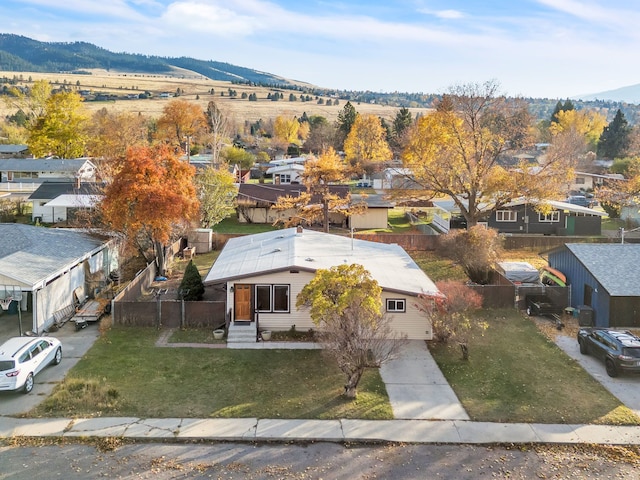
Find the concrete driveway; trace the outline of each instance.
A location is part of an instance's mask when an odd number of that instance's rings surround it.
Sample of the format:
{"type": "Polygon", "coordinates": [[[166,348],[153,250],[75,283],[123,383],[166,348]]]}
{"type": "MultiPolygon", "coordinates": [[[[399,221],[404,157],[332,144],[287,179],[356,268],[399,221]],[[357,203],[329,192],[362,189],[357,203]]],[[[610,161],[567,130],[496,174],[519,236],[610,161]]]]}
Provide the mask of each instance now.
{"type": "Polygon", "coordinates": [[[556,344],[572,358],[576,360],[589,374],[597,380],[625,405],[640,416],[640,375],[623,375],[613,378],[608,376],[603,363],[592,356],[580,354],[577,340],[575,337],[561,336],[556,337],[556,344]]]}
{"type": "Polygon", "coordinates": [[[409,342],[403,347],[399,357],[383,365],[380,369],[380,374],[385,384],[395,419],[448,420],[470,420],[468,415],[431,355],[424,341],[420,340],[414,340],[409,342]]]}
{"type": "MultiPolygon", "coordinates": [[[[55,386],[63,380],[67,372],[77,363],[93,344],[99,335],[97,324],[91,324],[86,328],[76,332],[74,323],[68,322],[59,330],[48,335],[57,338],[62,342],[63,354],[62,362],[56,366],[52,365],[47,367],[36,376],[33,390],[29,395],[17,392],[0,392],[0,415],[15,415],[27,412],[36,406],[50,394],[55,386]]],[[[0,340],[4,341],[8,336],[4,335],[0,340]]],[[[17,332],[10,335],[16,336],[17,332]]]]}

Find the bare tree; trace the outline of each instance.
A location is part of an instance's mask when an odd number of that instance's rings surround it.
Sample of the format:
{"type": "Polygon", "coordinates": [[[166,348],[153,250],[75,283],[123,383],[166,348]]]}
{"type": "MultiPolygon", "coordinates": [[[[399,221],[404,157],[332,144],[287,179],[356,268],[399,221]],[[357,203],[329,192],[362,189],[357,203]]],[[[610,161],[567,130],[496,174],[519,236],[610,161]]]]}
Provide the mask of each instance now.
{"type": "Polygon", "coordinates": [[[212,159],[211,163],[217,166],[220,160],[220,155],[225,142],[227,141],[230,133],[230,126],[227,118],[214,101],[209,101],[205,114],[207,121],[209,130],[208,137],[208,142],[211,148],[212,159]]]}

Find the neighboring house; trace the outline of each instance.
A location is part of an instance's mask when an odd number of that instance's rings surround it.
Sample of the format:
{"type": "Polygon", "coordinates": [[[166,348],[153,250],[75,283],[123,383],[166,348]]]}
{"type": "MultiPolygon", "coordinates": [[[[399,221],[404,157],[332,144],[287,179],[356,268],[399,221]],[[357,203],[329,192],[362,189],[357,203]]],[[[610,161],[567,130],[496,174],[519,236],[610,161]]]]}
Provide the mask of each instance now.
{"type": "Polygon", "coordinates": [[[235,183],[243,184],[248,182],[251,178],[251,170],[249,169],[242,170],[237,164],[230,168],[231,173],[233,174],[235,183]]]}
{"type": "MultiPolygon", "coordinates": [[[[295,209],[278,211],[273,208],[280,197],[287,196],[296,197],[307,190],[305,186],[296,184],[240,184],[237,200],[238,206],[238,218],[241,223],[249,222],[254,223],[267,223],[272,224],[279,220],[285,220],[298,215],[295,209]]],[[[367,209],[362,213],[347,217],[343,214],[334,212],[330,213],[330,223],[336,225],[352,228],[361,229],[388,228],[388,210],[394,207],[393,203],[387,201],[380,195],[353,195],[352,197],[352,203],[357,203],[361,201],[367,204],[367,209]]],[[[349,187],[345,185],[330,185],[331,192],[341,197],[345,197],[349,192],[349,187]]]]}
{"type": "Polygon", "coordinates": [[[88,183],[66,182],[45,182],[36,189],[28,198],[32,203],[32,220],[48,223],[65,222],[74,218],[75,213],[79,210],[93,209],[103,196],[98,193],[102,188],[102,184],[88,183]]]}
{"type": "Polygon", "coordinates": [[[601,217],[607,213],[565,202],[553,201],[546,201],[553,208],[549,214],[538,213],[535,209],[535,205],[522,200],[518,200],[510,203],[492,213],[488,221],[488,226],[496,229],[501,233],[517,233],[555,235],[601,235],[601,217]]]}
{"type": "Polygon", "coordinates": [[[624,176],[620,174],[608,174],[604,175],[584,172],[575,172],[575,177],[569,187],[569,191],[578,192],[590,192],[599,187],[607,183],[607,181],[616,180],[614,181],[624,180],[624,176]]]}
{"type": "Polygon", "coordinates": [[[0,158],[23,158],[28,155],[29,150],[27,145],[15,144],[0,144],[0,158]]]}
{"type": "Polygon", "coordinates": [[[8,189],[20,189],[20,185],[31,191],[35,190],[35,185],[41,184],[45,182],[54,182],[58,181],[67,182],[78,179],[84,182],[95,182],[97,173],[96,165],[86,158],[70,159],[47,158],[43,159],[22,159],[10,158],[8,159],[0,159],[0,183],[8,189]]]}
{"type": "Polygon", "coordinates": [[[571,305],[575,308],[585,305],[592,308],[594,325],[600,327],[640,327],[640,272],[637,267],[640,263],[640,244],[602,244],[582,243],[580,244],[567,244],[550,252],[548,256],[549,265],[563,273],[571,287],[571,305]]]}
{"type": "Polygon", "coordinates": [[[413,177],[413,173],[409,168],[395,167],[389,167],[380,172],[373,175],[373,188],[377,190],[384,190],[419,189],[424,188],[416,182],[413,177]]]}
{"type": "Polygon", "coordinates": [[[5,287],[19,287],[22,292],[21,310],[32,313],[33,323],[30,329],[39,335],[54,323],[55,313],[73,306],[77,302],[93,296],[95,288],[99,288],[107,277],[117,266],[117,259],[113,243],[84,233],[67,229],[55,229],[10,223],[0,223],[0,293],[5,291],[5,287]]]}
{"type": "Polygon", "coordinates": [[[304,165],[294,163],[292,164],[287,164],[274,166],[267,169],[265,173],[272,176],[274,184],[299,184],[303,173],[305,169],[304,165]]]}
{"type": "Polygon", "coordinates": [[[226,302],[231,322],[254,322],[259,319],[259,329],[288,330],[294,325],[297,330],[302,331],[317,327],[311,320],[308,309],[296,309],[296,298],[305,285],[314,277],[316,270],[329,268],[343,264],[361,264],[382,287],[383,311],[392,316],[393,331],[405,334],[411,339],[432,339],[432,330],[429,321],[415,306],[416,297],[421,294],[437,295],[438,291],[435,285],[400,246],[361,240],[303,229],[299,227],[234,238],[229,240],[204,280],[205,288],[224,285],[227,292],[226,302]]]}

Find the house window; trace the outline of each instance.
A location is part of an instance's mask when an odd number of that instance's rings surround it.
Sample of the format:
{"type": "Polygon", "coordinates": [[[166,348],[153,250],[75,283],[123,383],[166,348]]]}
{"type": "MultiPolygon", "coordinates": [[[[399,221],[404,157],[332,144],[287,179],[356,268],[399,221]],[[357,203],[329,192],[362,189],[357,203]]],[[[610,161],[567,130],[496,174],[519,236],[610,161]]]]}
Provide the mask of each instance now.
{"type": "Polygon", "coordinates": [[[560,212],[558,211],[554,211],[548,214],[544,214],[540,213],[539,216],[539,222],[542,223],[556,223],[560,221],[560,212]]]}
{"type": "Polygon", "coordinates": [[[517,213],[516,211],[508,210],[497,210],[496,213],[496,221],[499,222],[513,222],[517,221],[517,213]]]}
{"type": "Polygon", "coordinates": [[[256,285],[256,307],[259,312],[269,312],[272,310],[271,303],[271,285],[256,285]]]}
{"type": "Polygon", "coordinates": [[[386,308],[387,312],[405,312],[406,310],[406,303],[405,299],[387,299],[386,302],[386,308]]]}
{"type": "Polygon", "coordinates": [[[290,183],[291,181],[291,175],[289,174],[281,174],[280,177],[280,182],[283,183],[290,183]]]}
{"type": "Polygon", "coordinates": [[[289,312],[289,293],[290,289],[289,285],[284,285],[278,284],[276,285],[256,285],[255,289],[256,307],[259,312],[264,313],[269,313],[273,312],[278,313],[285,313],[289,312]]]}
{"type": "Polygon", "coordinates": [[[273,285],[273,312],[289,312],[289,285],[273,285]]]}
{"type": "Polygon", "coordinates": [[[585,184],[585,178],[583,177],[577,177],[575,180],[575,184],[579,184],[580,185],[585,184]]]}

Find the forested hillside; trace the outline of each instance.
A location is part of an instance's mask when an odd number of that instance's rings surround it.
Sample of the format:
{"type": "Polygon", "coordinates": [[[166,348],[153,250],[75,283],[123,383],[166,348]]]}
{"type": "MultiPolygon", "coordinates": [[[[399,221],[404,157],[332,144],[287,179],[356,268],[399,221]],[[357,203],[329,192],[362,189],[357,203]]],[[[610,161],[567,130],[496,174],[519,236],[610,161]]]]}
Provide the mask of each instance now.
{"type": "MultiPolygon", "coordinates": [[[[174,58],[128,53],[116,53],[85,42],[41,42],[22,36],[0,33],[0,71],[13,72],[63,72],[86,73],[91,69],[103,69],[109,71],[170,75],[176,67],[213,80],[272,87],[288,90],[301,91],[312,96],[327,97],[358,103],[383,105],[395,107],[431,108],[443,92],[386,92],[356,91],[316,86],[299,81],[290,80],[279,76],[223,62],[208,61],[185,57],[174,58]]],[[[617,110],[621,110],[631,124],[640,124],[640,108],[638,104],[619,101],[572,99],[577,109],[587,108],[603,114],[608,120],[612,120],[617,110]]],[[[547,120],[550,116],[560,98],[526,98],[531,113],[539,120],[547,120]]]]}

